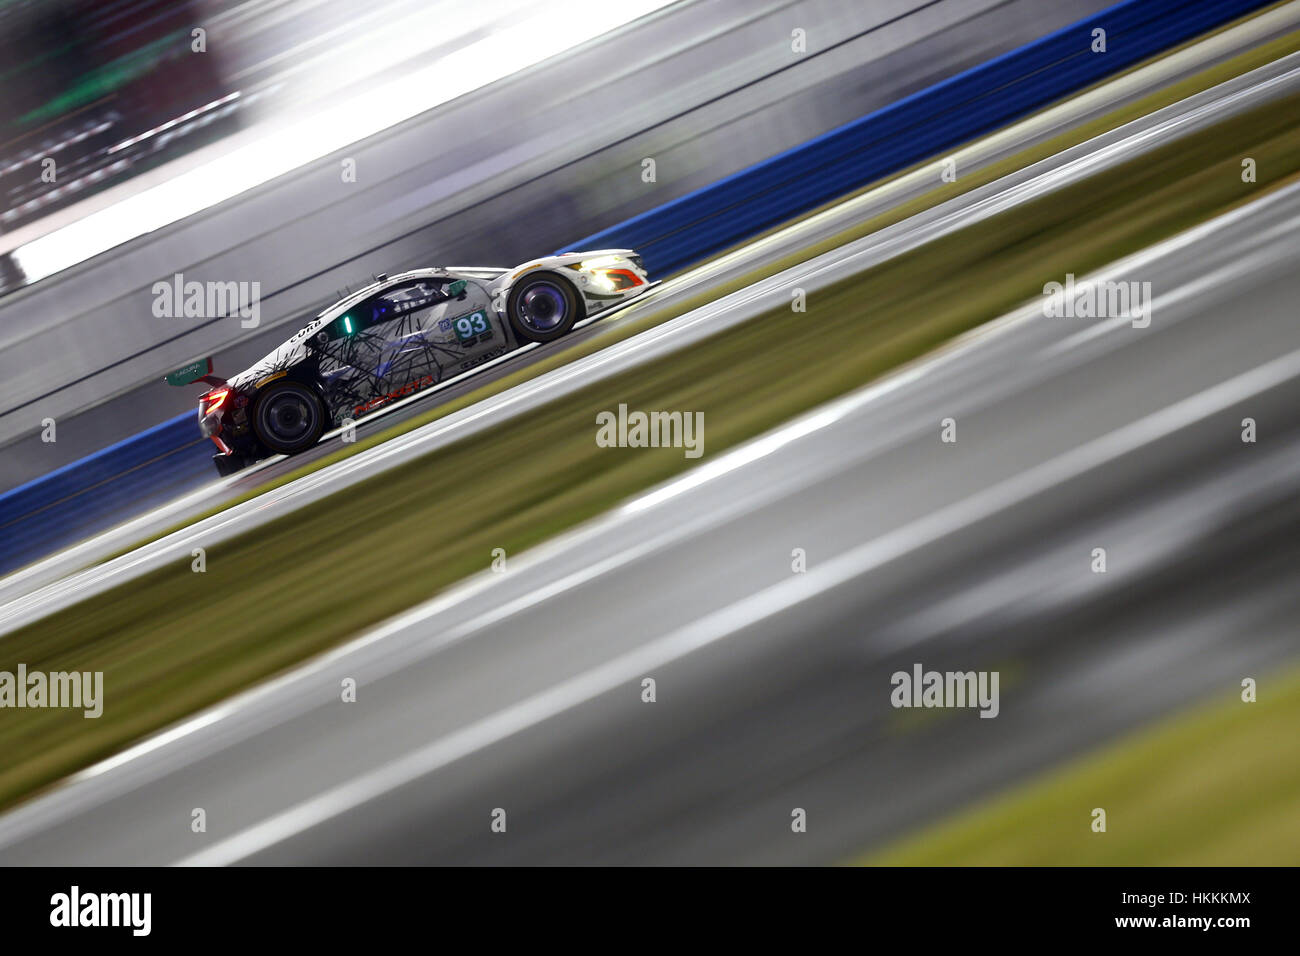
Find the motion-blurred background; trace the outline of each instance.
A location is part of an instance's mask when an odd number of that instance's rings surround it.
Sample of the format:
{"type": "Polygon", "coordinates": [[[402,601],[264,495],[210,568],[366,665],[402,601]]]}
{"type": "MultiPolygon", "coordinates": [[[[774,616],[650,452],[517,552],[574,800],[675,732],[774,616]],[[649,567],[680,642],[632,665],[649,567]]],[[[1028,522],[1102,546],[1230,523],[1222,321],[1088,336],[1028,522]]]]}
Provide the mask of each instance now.
{"type": "Polygon", "coordinates": [[[93,723],[52,710],[1,710],[0,859],[12,862],[1126,863],[1295,862],[1296,570],[1295,243],[1300,4],[1217,0],[630,0],[626,3],[13,0],[0,7],[0,668],[102,670],[106,715],[93,723]],[[362,427],[356,448],[330,442],[217,484],[189,393],[162,385],[163,373],[205,355],[229,375],[269,352],[350,284],[421,265],[511,265],[562,249],[635,246],[663,287],[643,306],[362,427]],[[706,457],[594,446],[593,414],[622,405],[701,411],[710,435],[706,457]],[[1000,715],[893,708],[890,676],[914,667],[1001,674],[1000,715]],[[175,277],[260,283],[260,323],[154,316],[152,286],[175,277]],[[1040,305],[1047,282],[1097,275],[1151,289],[1149,325],[1106,313],[1047,319],[1040,305]],[[202,835],[166,822],[214,802],[237,808],[202,835]],[[339,705],[336,687],[351,678],[370,709],[339,705]],[[511,839],[491,842],[488,815],[512,813],[511,839]],[[493,572],[496,548],[527,571],[493,572]]]}

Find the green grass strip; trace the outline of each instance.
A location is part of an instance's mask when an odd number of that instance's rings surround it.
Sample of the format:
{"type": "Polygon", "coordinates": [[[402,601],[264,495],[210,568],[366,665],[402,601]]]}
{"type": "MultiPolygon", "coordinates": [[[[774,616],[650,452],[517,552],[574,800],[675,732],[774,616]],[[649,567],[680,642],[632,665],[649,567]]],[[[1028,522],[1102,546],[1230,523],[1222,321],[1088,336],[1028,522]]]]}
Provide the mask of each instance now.
{"type": "Polygon", "coordinates": [[[1243,703],[1236,688],[1192,713],[1172,718],[1022,787],[857,861],[864,865],[947,866],[1058,865],[1139,866],[1295,866],[1300,853],[1300,670],[1259,681],[1257,703],[1243,703]],[[1092,832],[1093,808],[1106,810],[1106,832],[1092,832]]]}

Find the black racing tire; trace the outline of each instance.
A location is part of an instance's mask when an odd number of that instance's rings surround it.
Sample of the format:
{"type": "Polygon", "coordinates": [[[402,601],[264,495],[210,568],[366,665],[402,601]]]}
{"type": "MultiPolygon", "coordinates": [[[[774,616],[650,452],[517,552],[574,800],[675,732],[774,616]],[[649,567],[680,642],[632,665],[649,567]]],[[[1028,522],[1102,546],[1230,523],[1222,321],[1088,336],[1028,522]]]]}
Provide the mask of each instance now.
{"type": "Polygon", "coordinates": [[[327,419],[324,404],[314,390],[303,383],[291,380],[283,380],[271,384],[260,393],[253,406],[252,425],[259,442],[271,452],[287,455],[297,454],[314,446],[325,431],[327,419]]]}
{"type": "Polygon", "coordinates": [[[517,339],[522,342],[551,342],[567,334],[582,316],[582,305],[576,290],[567,280],[550,273],[536,273],[519,280],[511,290],[507,303],[507,319],[517,339]]]}

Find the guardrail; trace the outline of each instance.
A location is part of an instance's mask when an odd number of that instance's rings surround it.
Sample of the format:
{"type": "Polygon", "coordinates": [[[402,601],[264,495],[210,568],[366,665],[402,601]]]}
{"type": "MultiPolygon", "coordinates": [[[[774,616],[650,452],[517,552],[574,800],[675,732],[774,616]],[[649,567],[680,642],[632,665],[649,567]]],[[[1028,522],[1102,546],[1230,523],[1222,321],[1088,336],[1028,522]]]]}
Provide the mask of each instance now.
{"type": "MultiPolygon", "coordinates": [[[[576,242],[565,248],[633,247],[643,254],[652,273],[660,276],[677,271],[844,194],[996,128],[1238,16],[1267,4],[1268,0],[1127,0],[697,191],[576,242]],[[1105,52],[1093,52],[1094,30],[1105,30],[1105,52]]],[[[0,530],[6,543],[0,564],[1,574],[118,520],[123,501],[159,502],[211,475],[210,448],[198,438],[194,412],[188,412],[0,496],[0,530]]]]}

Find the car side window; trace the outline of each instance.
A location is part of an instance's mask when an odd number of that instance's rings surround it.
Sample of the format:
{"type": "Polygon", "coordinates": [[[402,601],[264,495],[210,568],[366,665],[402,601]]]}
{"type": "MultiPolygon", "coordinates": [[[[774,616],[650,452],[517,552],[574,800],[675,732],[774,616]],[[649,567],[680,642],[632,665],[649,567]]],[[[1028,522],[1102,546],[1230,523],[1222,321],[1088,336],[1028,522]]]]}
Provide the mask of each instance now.
{"type": "Polygon", "coordinates": [[[343,315],[335,319],[324,330],[327,340],[334,340],[355,335],[371,327],[432,306],[447,299],[446,281],[433,279],[407,283],[393,288],[355,305],[343,315]]]}
{"type": "Polygon", "coordinates": [[[383,321],[426,308],[443,301],[447,297],[446,282],[427,280],[395,288],[375,297],[372,322],[383,321]]]}

